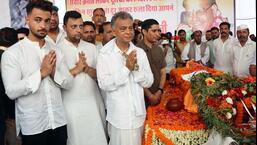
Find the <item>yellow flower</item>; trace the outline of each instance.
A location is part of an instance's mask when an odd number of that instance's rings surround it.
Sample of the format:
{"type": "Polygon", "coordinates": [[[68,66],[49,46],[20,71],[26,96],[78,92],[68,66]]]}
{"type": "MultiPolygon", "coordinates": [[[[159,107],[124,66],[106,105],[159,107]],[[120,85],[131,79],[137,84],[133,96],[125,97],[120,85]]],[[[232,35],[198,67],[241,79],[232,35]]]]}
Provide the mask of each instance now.
{"type": "Polygon", "coordinates": [[[212,86],[216,81],[213,79],[209,77],[209,79],[208,77],[205,81],[207,85],[208,86],[212,86]]]}

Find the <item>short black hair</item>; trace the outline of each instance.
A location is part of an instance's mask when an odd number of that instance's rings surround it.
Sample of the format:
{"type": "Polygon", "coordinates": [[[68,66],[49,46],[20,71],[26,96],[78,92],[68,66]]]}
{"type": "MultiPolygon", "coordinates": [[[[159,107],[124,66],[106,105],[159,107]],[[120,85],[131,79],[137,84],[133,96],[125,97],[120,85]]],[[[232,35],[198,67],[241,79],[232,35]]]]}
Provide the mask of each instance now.
{"type": "Polygon", "coordinates": [[[183,33],[187,33],[186,32],[184,29],[180,29],[178,32],[178,34],[185,32],[183,33]]]}
{"type": "Polygon", "coordinates": [[[206,33],[209,32],[211,32],[211,30],[207,30],[206,33]]]}
{"type": "Polygon", "coordinates": [[[233,36],[233,32],[231,31],[229,31],[229,35],[232,36],[233,36]]]}
{"type": "Polygon", "coordinates": [[[94,23],[90,21],[85,21],[84,23],[83,21],[83,26],[92,26],[95,31],[96,29],[96,27],[94,23]]]}
{"type": "Polygon", "coordinates": [[[18,38],[17,31],[14,29],[9,27],[5,27],[5,28],[0,29],[0,46],[9,47],[16,43],[17,41],[18,43],[18,38]]]}
{"type": "Polygon", "coordinates": [[[225,22],[221,22],[223,23],[220,23],[219,27],[221,27],[223,25],[227,25],[230,30],[231,25],[229,24],[231,23],[225,22]]]}
{"type": "Polygon", "coordinates": [[[212,31],[216,30],[219,31],[219,28],[215,27],[212,27],[211,30],[212,31]]]}
{"type": "Polygon", "coordinates": [[[75,11],[67,11],[65,14],[63,21],[63,24],[66,25],[68,21],[69,18],[77,19],[82,18],[81,14],[79,12],[75,11]]]}
{"type": "Polygon", "coordinates": [[[168,39],[168,35],[164,33],[161,33],[161,38],[164,37],[168,39]]]}
{"type": "Polygon", "coordinates": [[[107,21],[109,22],[104,22],[99,28],[99,33],[104,33],[104,26],[109,25],[111,25],[111,22],[107,21]]]}
{"type": "Polygon", "coordinates": [[[97,8],[93,10],[93,14],[98,10],[100,10],[104,12],[105,15],[105,12],[103,8],[97,8]]]}
{"type": "Polygon", "coordinates": [[[144,21],[143,21],[141,25],[142,30],[146,30],[147,32],[151,27],[153,25],[159,25],[158,21],[157,21],[154,19],[148,19],[144,21]]]}
{"type": "Polygon", "coordinates": [[[52,7],[52,11],[54,11],[58,12],[59,10],[59,8],[58,7],[53,5],[52,7]]]}
{"type": "Polygon", "coordinates": [[[17,34],[22,33],[26,35],[27,37],[29,34],[29,29],[24,27],[23,27],[21,28],[20,28],[16,30],[17,32],[17,34]]]}
{"type": "Polygon", "coordinates": [[[38,0],[36,1],[32,1],[28,3],[26,7],[26,11],[28,15],[31,13],[34,8],[41,9],[39,10],[47,11],[51,13],[52,11],[52,6],[53,6],[52,2],[51,2],[44,0],[38,0]]]}

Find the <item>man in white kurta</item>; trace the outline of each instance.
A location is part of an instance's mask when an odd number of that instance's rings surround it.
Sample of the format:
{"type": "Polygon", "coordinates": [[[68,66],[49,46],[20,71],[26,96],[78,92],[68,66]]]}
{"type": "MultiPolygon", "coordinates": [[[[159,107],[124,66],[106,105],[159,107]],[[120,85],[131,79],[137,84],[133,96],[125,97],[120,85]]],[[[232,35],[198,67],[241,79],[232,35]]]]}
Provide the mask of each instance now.
{"type": "Polygon", "coordinates": [[[219,27],[220,27],[220,36],[219,38],[214,40],[213,42],[213,46],[215,59],[216,60],[214,64],[214,68],[221,71],[228,73],[233,73],[232,60],[233,41],[233,39],[229,37],[230,25],[230,24],[226,22],[222,22],[224,23],[221,23],[219,27]]]}
{"type": "Polygon", "coordinates": [[[96,65],[97,59],[97,51],[94,45],[79,39],[81,38],[83,22],[81,16],[78,12],[73,11],[69,11],[65,15],[65,19],[69,20],[64,24],[64,29],[67,33],[67,37],[58,45],[57,49],[61,51],[68,65],[68,67],[71,71],[79,63],[81,63],[81,54],[85,54],[84,65],[82,69],[74,75],[73,86],[69,89],[63,89],[62,92],[63,101],[67,118],[67,122],[68,138],[67,145],[107,145],[106,135],[105,130],[105,113],[103,100],[98,89],[95,77],[91,72],[95,72],[96,65]]]}
{"type": "Polygon", "coordinates": [[[253,62],[255,61],[256,47],[256,42],[250,40],[249,37],[249,28],[246,26],[248,25],[241,25],[237,27],[237,36],[238,40],[234,42],[233,47],[233,71],[234,75],[242,77],[245,77],[250,75],[249,68],[252,63],[253,62]]]}
{"type": "Polygon", "coordinates": [[[67,137],[66,120],[63,103],[62,102],[60,86],[68,88],[72,78],[60,52],[54,51],[50,43],[44,39],[49,29],[49,22],[51,14],[51,3],[47,1],[35,1],[28,4],[28,16],[25,18],[30,30],[29,36],[25,38],[12,46],[3,54],[1,64],[2,77],[7,95],[11,99],[15,100],[16,123],[17,135],[21,133],[22,137],[22,145],[66,145],[67,137]]]}
{"type": "Polygon", "coordinates": [[[110,141],[109,145],[141,145],[142,134],[146,113],[143,88],[149,88],[153,82],[153,77],[147,57],[143,50],[135,46],[130,42],[133,38],[133,18],[126,12],[115,13],[112,19],[112,25],[116,38],[107,43],[100,51],[97,64],[97,75],[100,88],[106,91],[107,99],[107,111],[108,131],[110,137],[110,141]],[[136,62],[139,67],[136,67],[136,62]],[[125,31],[121,30],[125,28],[125,31]],[[132,67],[135,67],[133,70],[132,67]]]}
{"type": "Polygon", "coordinates": [[[194,40],[186,45],[181,55],[181,59],[184,61],[193,60],[203,65],[208,65],[208,64],[210,57],[210,52],[209,47],[204,41],[203,43],[201,39],[202,35],[202,32],[198,30],[194,32],[194,40]]]}
{"type": "Polygon", "coordinates": [[[59,9],[55,6],[53,6],[52,9],[50,24],[50,29],[48,33],[48,34],[45,39],[50,42],[55,46],[62,42],[65,39],[66,35],[65,31],[59,28],[59,18],[58,11],[59,9]]]}

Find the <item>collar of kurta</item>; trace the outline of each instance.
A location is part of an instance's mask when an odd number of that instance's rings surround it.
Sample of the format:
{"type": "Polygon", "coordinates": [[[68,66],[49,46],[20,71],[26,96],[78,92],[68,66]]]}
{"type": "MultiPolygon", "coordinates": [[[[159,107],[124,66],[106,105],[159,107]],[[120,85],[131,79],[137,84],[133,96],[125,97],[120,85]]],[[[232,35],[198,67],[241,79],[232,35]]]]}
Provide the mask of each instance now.
{"type": "MultiPolygon", "coordinates": [[[[117,38],[113,39],[105,45],[103,47],[100,51],[103,53],[114,52],[121,52],[116,43],[116,39],[117,38]]],[[[129,46],[128,52],[132,49],[130,48],[134,48],[136,46],[131,42],[130,41],[129,46]]]]}
{"type": "Polygon", "coordinates": [[[245,47],[249,45],[253,45],[255,42],[251,40],[248,38],[248,39],[244,46],[241,46],[240,41],[237,39],[235,43],[237,46],[241,47],[245,47]]]}
{"type": "MultiPolygon", "coordinates": [[[[35,45],[39,47],[40,48],[39,42],[35,41],[32,41],[26,37],[22,40],[20,40],[25,42],[25,44],[31,45],[35,45]]],[[[46,39],[45,42],[43,46],[42,47],[42,48],[47,47],[47,44],[48,46],[46,39]]]]}

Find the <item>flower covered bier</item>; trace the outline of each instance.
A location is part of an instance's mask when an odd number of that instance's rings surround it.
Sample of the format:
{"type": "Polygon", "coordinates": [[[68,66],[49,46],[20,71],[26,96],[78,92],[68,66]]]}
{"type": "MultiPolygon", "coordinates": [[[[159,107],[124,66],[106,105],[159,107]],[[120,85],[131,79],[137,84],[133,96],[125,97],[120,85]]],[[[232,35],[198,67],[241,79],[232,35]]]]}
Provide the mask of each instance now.
{"type": "Polygon", "coordinates": [[[252,140],[247,136],[244,135],[246,134],[240,130],[248,131],[247,135],[254,134],[256,137],[256,129],[253,131],[249,130],[249,126],[251,126],[251,122],[252,120],[256,121],[256,96],[256,78],[250,78],[252,77],[244,78],[240,78],[227,73],[216,75],[208,74],[204,73],[200,73],[192,77],[190,82],[191,84],[191,92],[197,105],[198,105],[200,115],[206,123],[209,129],[214,129],[218,131],[223,137],[231,137],[236,140],[239,144],[243,144],[245,139],[252,140]]]}

